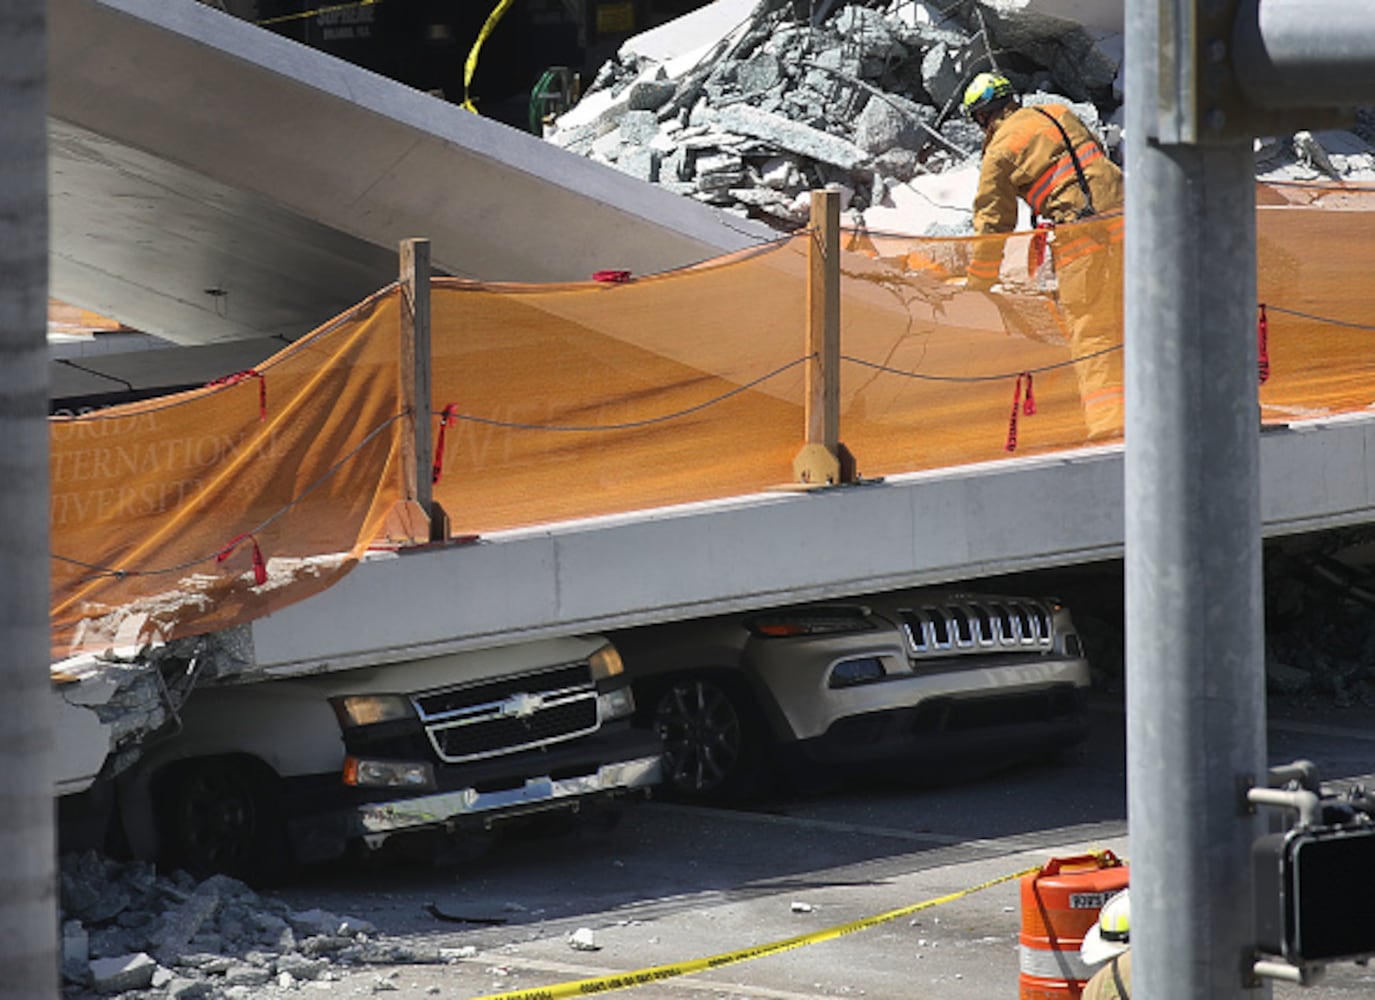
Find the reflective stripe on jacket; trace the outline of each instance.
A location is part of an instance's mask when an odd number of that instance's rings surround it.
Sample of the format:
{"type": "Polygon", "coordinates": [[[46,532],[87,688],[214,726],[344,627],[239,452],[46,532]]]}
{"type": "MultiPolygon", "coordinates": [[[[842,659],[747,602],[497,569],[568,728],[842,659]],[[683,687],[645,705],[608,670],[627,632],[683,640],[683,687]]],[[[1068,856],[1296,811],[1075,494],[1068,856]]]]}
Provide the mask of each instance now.
{"type": "MultiPolygon", "coordinates": [[[[980,235],[1013,232],[1017,222],[1017,198],[1025,199],[1036,214],[1062,224],[1077,220],[1086,201],[1064,137],[1073,143],[1097,213],[1114,212],[1122,208],[1123,187],[1121,170],[1107,157],[1094,136],[1069,108],[1059,103],[1012,109],[991,125],[985,138],[979,183],[974,204],[973,230],[980,235]],[[1054,117],[1064,129],[1064,135],[1042,111],[1054,117]]],[[[987,287],[997,280],[1002,254],[1001,241],[977,241],[968,267],[969,281],[977,287],[987,287]]]]}
{"type": "MultiPolygon", "coordinates": [[[[1054,258],[1057,268],[1063,268],[1097,250],[1105,244],[1110,246],[1123,243],[1125,222],[1124,218],[1119,213],[1101,225],[1092,227],[1092,232],[1075,231],[1072,235],[1062,236],[1055,245],[1054,258]]],[[[1068,229],[1061,233],[1070,233],[1068,229]]]]}
{"type": "MultiPolygon", "coordinates": [[[[974,231],[980,234],[1011,232],[1016,226],[1018,197],[1025,199],[1035,213],[1059,223],[1077,220],[1084,201],[1074,164],[1059,129],[1038,109],[1026,107],[1013,110],[993,125],[985,139],[979,184],[974,205],[974,231]]],[[[1068,107],[1056,103],[1039,106],[1058,121],[1074,146],[1091,191],[1095,212],[1112,212],[1122,207],[1122,177],[1120,169],[1107,158],[1094,136],[1068,107]]]]}

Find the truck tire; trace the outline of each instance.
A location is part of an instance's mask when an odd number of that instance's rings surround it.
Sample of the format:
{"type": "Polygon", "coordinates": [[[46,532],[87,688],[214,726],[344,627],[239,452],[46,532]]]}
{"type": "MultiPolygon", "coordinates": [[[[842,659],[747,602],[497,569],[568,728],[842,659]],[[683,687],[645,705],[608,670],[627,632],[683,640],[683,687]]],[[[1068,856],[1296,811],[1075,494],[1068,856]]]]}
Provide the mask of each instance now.
{"type": "Polygon", "coordinates": [[[164,863],[182,868],[198,879],[217,873],[228,875],[253,885],[267,885],[281,880],[295,867],[283,819],[279,778],[258,761],[219,757],[179,763],[158,782],[154,800],[159,803],[159,833],[164,863]]]}
{"type": "Polygon", "coordinates": [[[684,801],[727,803],[742,800],[758,790],[768,770],[768,741],[761,717],[743,682],[724,672],[703,671],[673,676],[651,690],[646,700],[652,712],[652,723],[663,741],[664,793],[684,801]]]}

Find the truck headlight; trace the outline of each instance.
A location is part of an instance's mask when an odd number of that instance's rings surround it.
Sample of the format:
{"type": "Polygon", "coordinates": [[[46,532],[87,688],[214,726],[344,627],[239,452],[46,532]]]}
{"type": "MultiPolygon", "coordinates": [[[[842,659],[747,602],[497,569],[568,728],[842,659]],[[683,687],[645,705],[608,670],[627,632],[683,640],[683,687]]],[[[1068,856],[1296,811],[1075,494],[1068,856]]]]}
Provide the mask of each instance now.
{"type": "Polygon", "coordinates": [[[350,728],[405,719],[414,718],[414,709],[409,699],[400,695],[358,695],[331,699],[342,728],[350,728]]]}
{"type": "Polygon", "coordinates": [[[361,759],[349,755],[345,760],[343,771],[343,784],[358,787],[384,787],[429,790],[435,787],[433,768],[428,762],[393,761],[361,759]]]}
{"type": "Polygon", "coordinates": [[[598,708],[600,718],[605,721],[630,715],[634,712],[634,699],[630,688],[627,686],[603,693],[598,695],[598,708]]]}
{"type": "Polygon", "coordinates": [[[591,673],[594,680],[602,680],[622,674],[624,670],[622,658],[614,645],[607,643],[594,652],[589,658],[591,673]]]}

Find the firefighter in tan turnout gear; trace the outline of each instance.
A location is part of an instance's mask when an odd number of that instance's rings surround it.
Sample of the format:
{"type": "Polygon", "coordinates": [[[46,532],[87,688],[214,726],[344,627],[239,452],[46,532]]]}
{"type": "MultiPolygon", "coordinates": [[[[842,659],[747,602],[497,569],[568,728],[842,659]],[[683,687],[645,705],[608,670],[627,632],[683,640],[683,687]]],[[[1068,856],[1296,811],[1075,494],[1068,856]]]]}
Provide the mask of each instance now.
{"type": "MultiPolygon", "coordinates": [[[[1019,196],[1030,206],[1034,219],[1068,227],[1055,233],[1051,245],[1060,305],[1065,315],[1090,441],[1120,435],[1123,418],[1122,357],[1122,174],[1087,127],[1068,107],[1056,103],[1024,108],[1006,77],[982,72],[968,86],[963,97],[963,111],[985,131],[982,162],[973,215],[974,232],[983,235],[1009,233],[1016,227],[1019,196]]],[[[998,280],[1004,240],[976,240],[965,287],[988,291],[998,280]]]]}
{"type": "Polygon", "coordinates": [[[1085,936],[1081,946],[1081,958],[1087,966],[1101,966],[1085,985],[1081,1000],[1131,1000],[1130,905],[1129,890],[1123,890],[1109,899],[1101,909],[1098,920],[1085,936]]]}

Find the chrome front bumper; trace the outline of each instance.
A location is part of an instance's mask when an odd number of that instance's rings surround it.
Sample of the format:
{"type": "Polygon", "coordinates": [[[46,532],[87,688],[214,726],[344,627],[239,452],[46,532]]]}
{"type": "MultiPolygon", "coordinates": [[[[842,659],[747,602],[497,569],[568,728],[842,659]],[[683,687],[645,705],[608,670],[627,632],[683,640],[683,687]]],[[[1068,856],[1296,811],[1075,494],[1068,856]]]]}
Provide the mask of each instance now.
{"type": "Polygon", "coordinates": [[[658,755],[603,765],[593,774],[556,780],[546,776],[527,779],[522,787],[489,792],[469,788],[359,806],[353,818],[356,825],[356,833],[374,845],[390,834],[419,828],[437,826],[465,817],[486,814],[518,813],[556,807],[563,800],[642,789],[659,783],[661,779],[661,762],[658,755]]]}

